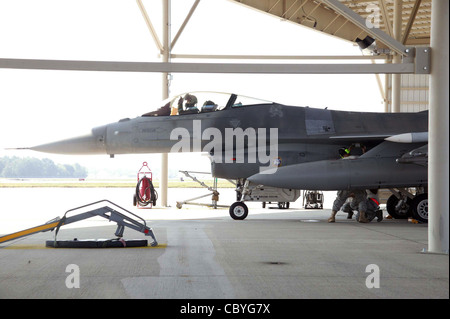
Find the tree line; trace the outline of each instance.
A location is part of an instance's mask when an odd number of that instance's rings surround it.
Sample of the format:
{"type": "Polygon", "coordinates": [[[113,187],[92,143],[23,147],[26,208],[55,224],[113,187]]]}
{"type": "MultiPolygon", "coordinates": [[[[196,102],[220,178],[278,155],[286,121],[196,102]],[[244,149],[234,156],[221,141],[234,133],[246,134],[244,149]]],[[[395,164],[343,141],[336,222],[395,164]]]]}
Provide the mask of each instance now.
{"type": "Polygon", "coordinates": [[[52,160],[47,158],[41,159],[29,157],[22,158],[14,156],[12,157],[0,157],[0,177],[9,178],[86,178],[88,174],[88,170],[77,163],[73,165],[65,164],[55,164],[52,160]]]}

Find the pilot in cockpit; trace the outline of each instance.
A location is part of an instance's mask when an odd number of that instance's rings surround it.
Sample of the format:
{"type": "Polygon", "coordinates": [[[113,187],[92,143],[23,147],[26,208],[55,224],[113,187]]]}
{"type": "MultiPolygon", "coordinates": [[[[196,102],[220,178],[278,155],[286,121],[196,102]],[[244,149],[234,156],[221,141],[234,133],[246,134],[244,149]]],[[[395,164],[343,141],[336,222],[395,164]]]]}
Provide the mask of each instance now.
{"type": "Polygon", "coordinates": [[[198,103],[197,97],[189,93],[184,96],[184,98],[180,98],[178,102],[178,112],[180,115],[187,114],[195,114],[199,113],[199,111],[197,107],[197,101],[198,103]],[[185,102],[184,105],[184,110],[183,107],[183,102],[185,102]]]}
{"type": "Polygon", "coordinates": [[[214,101],[208,100],[206,101],[205,101],[202,107],[201,112],[209,112],[216,111],[218,105],[213,102],[214,101]]]}

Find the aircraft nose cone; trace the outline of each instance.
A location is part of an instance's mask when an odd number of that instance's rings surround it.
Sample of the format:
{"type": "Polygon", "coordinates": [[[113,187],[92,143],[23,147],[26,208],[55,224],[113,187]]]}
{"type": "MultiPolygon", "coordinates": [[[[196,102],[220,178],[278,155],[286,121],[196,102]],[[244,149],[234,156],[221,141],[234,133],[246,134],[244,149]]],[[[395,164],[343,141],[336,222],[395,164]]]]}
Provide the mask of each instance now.
{"type": "Polygon", "coordinates": [[[92,129],[91,133],[81,136],[62,140],[50,143],[40,145],[29,148],[35,151],[58,154],[77,155],[105,154],[106,154],[106,126],[102,126],[92,129]]]}

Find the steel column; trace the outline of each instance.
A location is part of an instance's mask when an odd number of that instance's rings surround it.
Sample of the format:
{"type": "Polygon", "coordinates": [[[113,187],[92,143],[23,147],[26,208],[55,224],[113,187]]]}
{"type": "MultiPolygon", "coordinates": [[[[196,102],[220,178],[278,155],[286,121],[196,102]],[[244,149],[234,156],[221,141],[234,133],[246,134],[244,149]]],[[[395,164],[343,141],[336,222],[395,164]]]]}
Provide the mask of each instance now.
{"type": "Polygon", "coordinates": [[[429,138],[429,162],[428,173],[429,177],[428,212],[429,216],[428,227],[428,251],[435,253],[448,253],[449,249],[449,150],[449,70],[449,1],[445,0],[432,0],[432,7],[431,32],[431,43],[432,67],[430,79],[429,138]]]}
{"type": "MultiPolygon", "coordinates": [[[[163,0],[163,50],[162,55],[163,59],[163,63],[169,63],[171,59],[170,54],[171,54],[170,39],[170,27],[171,23],[170,18],[170,0],[163,0]]],[[[160,186],[161,202],[161,206],[166,207],[168,206],[167,198],[168,188],[168,154],[164,152],[161,156],[161,167],[160,186]]],[[[169,98],[169,88],[170,84],[169,77],[170,75],[167,71],[162,74],[162,96],[163,100],[169,98]]]]}
{"type": "MultiPolygon", "coordinates": [[[[392,77],[392,97],[391,112],[397,113],[401,111],[400,107],[401,103],[401,74],[393,74],[392,77]]],[[[394,0],[394,16],[393,23],[394,33],[394,37],[397,41],[401,39],[402,27],[402,8],[403,0],[394,0]]],[[[401,63],[402,56],[397,53],[394,56],[393,63],[401,63]]]]}
{"type": "MultiPolygon", "coordinates": [[[[170,50],[171,52],[170,43],[170,0],[163,0],[163,50],[162,55],[163,59],[163,63],[170,63],[170,50]]],[[[160,179],[159,190],[161,194],[161,206],[167,207],[167,197],[168,185],[169,177],[168,179],[169,163],[169,154],[163,153],[161,156],[161,175],[160,179]]],[[[162,74],[162,95],[163,101],[169,97],[169,88],[170,84],[169,77],[170,75],[167,71],[162,74]]]]}

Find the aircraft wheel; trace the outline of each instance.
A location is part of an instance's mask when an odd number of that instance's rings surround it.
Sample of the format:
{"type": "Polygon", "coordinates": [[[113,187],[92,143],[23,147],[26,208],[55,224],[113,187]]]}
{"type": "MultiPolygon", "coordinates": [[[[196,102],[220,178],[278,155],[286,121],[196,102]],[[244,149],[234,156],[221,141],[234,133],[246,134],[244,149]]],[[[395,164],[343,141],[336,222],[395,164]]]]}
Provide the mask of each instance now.
{"type": "Polygon", "coordinates": [[[135,193],[133,196],[133,206],[136,206],[137,204],[137,199],[135,193]]]}
{"type": "Polygon", "coordinates": [[[421,194],[419,195],[418,195],[413,199],[411,204],[412,208],[412,215],[414,219],[419,220],[419,221],[424,223],[428,223],[428,198],[427,194],[421,194]]]}
{"type": "Polygon", "coordinates": [[[278,208],[281,209],[288,209],[290,205],[290,203],[288,202],[279,202],[278,204],[278,208]]]}
{"type": "Polygon", "coordinates": [[[411,199],[407,198],[406,202],[405,202],[399,207],[398,208],[399,200],[395,195],[391,195],[387,201],[386,204],[386,208],[388,212],[393,218],[398,219],[406,219],[411,215],[410,211],[411,203],[411,199]]]}
{"type": "Polygon", "coordinates": [[[242,220],[246,218],[248,214],[248,207],[242,202],[236,202],[230,206],[229,213],[232,218],[236,220],[242,220]]]}

